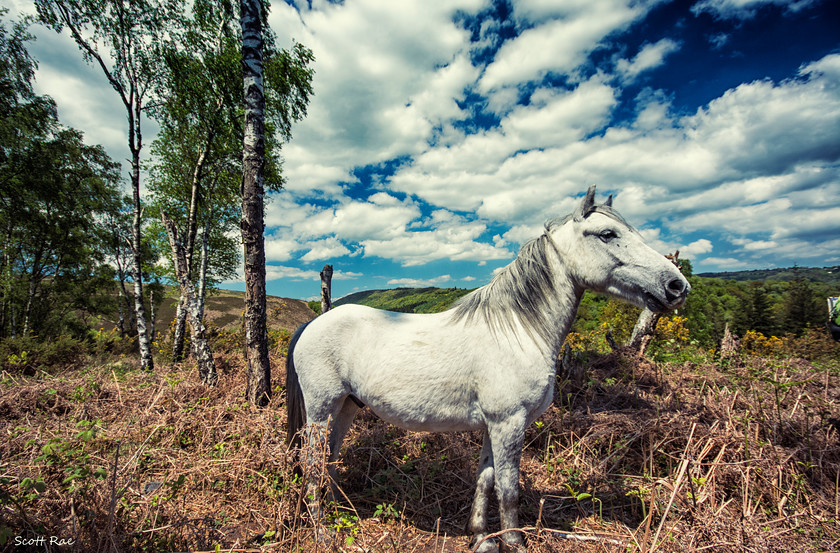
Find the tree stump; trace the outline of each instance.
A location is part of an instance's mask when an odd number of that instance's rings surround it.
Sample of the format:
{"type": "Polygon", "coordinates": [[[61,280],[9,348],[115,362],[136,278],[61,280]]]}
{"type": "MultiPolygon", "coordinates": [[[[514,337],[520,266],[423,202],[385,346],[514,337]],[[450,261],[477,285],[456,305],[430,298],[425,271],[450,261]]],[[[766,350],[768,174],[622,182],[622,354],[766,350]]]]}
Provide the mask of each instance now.
{"type": "Polygon", "coordinates": [[[726,323],[723,337],[720,344],[720,360],[727,359],[731,360],[738,358],[739,340],[732,335],[729,327],[729,323],[726,323]]]}
{"type": "Polygon", "coordinates": [[[320,274],[321,282],[321,314],[325,313],[331,309],[331,281],[333,274],[333,266],[329,264],[325,265],[320,274]]]}

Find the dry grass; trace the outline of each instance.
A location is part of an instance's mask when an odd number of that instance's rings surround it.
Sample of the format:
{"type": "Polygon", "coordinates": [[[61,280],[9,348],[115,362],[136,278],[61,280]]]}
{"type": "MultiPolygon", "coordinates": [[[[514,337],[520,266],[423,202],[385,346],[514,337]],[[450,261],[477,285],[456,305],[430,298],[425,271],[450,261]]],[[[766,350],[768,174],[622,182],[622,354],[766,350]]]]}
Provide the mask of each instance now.
{"type": "MultiPolygon", "coordinates": [[[[480,435],[408,433],[385,424],[364,409],[348,439],[338,475],[344,496],[329,507],[328,525],[337,530],[329,544],[318,544],[302,513],[300,484],[284,442],[285,416],[283,386],[277,386],[271,406],[260,411],[244,404],[244,364],[235,354],[219,358],[220,387],[202,387],[192,365],[160,366],[153,374],[141,373],[131,362],[114,360],[54,376],[19,377],[4,373],[0,394],[0,490],[2,497],[0,530],[7,537],[2,551],[24,551],[17,541],[40,551],[214,551],[274,551],[467,552],[469,539],[462,532],[471,502],[480,435]],[[50,538],[74,541],[72,545],[49,545],[50,538]]],[[[521,516],[532,552],[640,551],[644,552],[827,551],[839,549],[840,387],[837,362],[824,369],[802,360],[749,359],[725,368],[712,364],[663,365],[617,353],[597,359],[589,369],[590,382],[578,387],[559,382],[554,406],[527,432],[522,467],[521,516]]],[[[275,380],[281,382],[282,358],[274,358],[275,380]]]]}

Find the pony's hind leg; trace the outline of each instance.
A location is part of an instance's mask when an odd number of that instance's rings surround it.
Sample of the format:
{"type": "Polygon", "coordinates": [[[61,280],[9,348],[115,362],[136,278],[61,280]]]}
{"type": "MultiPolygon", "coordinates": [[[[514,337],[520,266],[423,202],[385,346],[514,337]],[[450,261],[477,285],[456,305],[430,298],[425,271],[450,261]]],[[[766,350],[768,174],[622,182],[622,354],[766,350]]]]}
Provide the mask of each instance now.
{"type": "Polygon", "coordinates": [[[304,469],[306,481],[306,493],[305,500],[308,512],[316,525],[320,522],[322,517],[321,506],[321,491],[326,481],[324,470],[328,454],[328,435],[329,419],[321,421],[308,423],[305,428],[305,441],[303,447],[302,464],[304,469]]]}
{"type": "Polygon", "coordinates": [[[341,444],[359,408],[355,401],[348,396],[334,402],[332,406],[316,410],[322,414],[306,426],[305,449],[303,460],[306,482],[306,504],[310,515],[317,525],[322,519],[322,492],[326,489],[331,492],[333,501],[337,498],[335,486],[336,476],[336,462],[340,453],[341,444]]]}
{"type": "Polygon", "coordinates": [[[348,396],[344,401],[340,409],[334,418],[331,425],[329,443],[330,452],[329,459],[329,474],[334,487],[336,484],[337,462],[339,457],[343,440],[350,428],[357,413],[361,408],[354,398],[348,396]]]}
{"type": "MultiPolygon", "coordinates": [[[[494,462],[492,449],[488,433],[485,431],[483,438],[483,443],[480,455],[477,473],[477,483],[470,516],[467,525],[467,531],[472,537],[472,548],[487,536],[487,511],[490,494],[494,484],[494,462]]],[[[479,547],[478,552],[483,553],[497,550],[496,541],[491,539],[483,542],[479,547]]]]}

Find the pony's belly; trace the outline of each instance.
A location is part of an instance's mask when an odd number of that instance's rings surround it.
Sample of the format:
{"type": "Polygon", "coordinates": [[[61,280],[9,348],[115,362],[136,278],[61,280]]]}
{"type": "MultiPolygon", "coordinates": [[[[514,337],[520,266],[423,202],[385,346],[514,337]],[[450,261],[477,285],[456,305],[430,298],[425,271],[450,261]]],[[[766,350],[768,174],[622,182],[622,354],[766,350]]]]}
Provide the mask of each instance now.
{"type": "Polygon", "coordinates": [[[429,409],[422,413],[401,411],[397,412],[390,409],[386,409],[371,407],[372,412],[384,421],[406,430],[418,432],[449,432],[478,430],[484,428],[484,422],[478,417],[472,417],[467,414],[463,416],[446,417],[432,416],[429,409]]]}
{"type": "MultiPolygon", "coordinates": [[[[368,393],[359,394],[360,399],[380,418],[389,423],[404,429],[412,431],[442,432],[447,431],[463,431],[483,428],[484,418],[475,394],[465,387],[444,386],[439,383],[426,386],[404,387],[377,386],[377,390],[367,389],[368,393]]],[[[394,383],[399,379],[392,379],[390,383],[394,383]]]]}

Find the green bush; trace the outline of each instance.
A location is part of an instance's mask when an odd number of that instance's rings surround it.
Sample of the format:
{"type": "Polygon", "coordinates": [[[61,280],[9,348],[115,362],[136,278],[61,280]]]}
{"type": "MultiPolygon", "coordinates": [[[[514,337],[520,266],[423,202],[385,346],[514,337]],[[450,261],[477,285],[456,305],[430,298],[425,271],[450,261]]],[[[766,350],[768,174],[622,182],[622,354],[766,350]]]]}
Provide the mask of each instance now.
{"type": "Polygon", "coordinates": [[[53,373],[65,367],[80,362],[86,354],[88,349],[84,342],[66,335],[62,335],[41,343],[35,336],[0,339],[0,366],[9,373],[32,374],[37,370],[53,373]]]}

